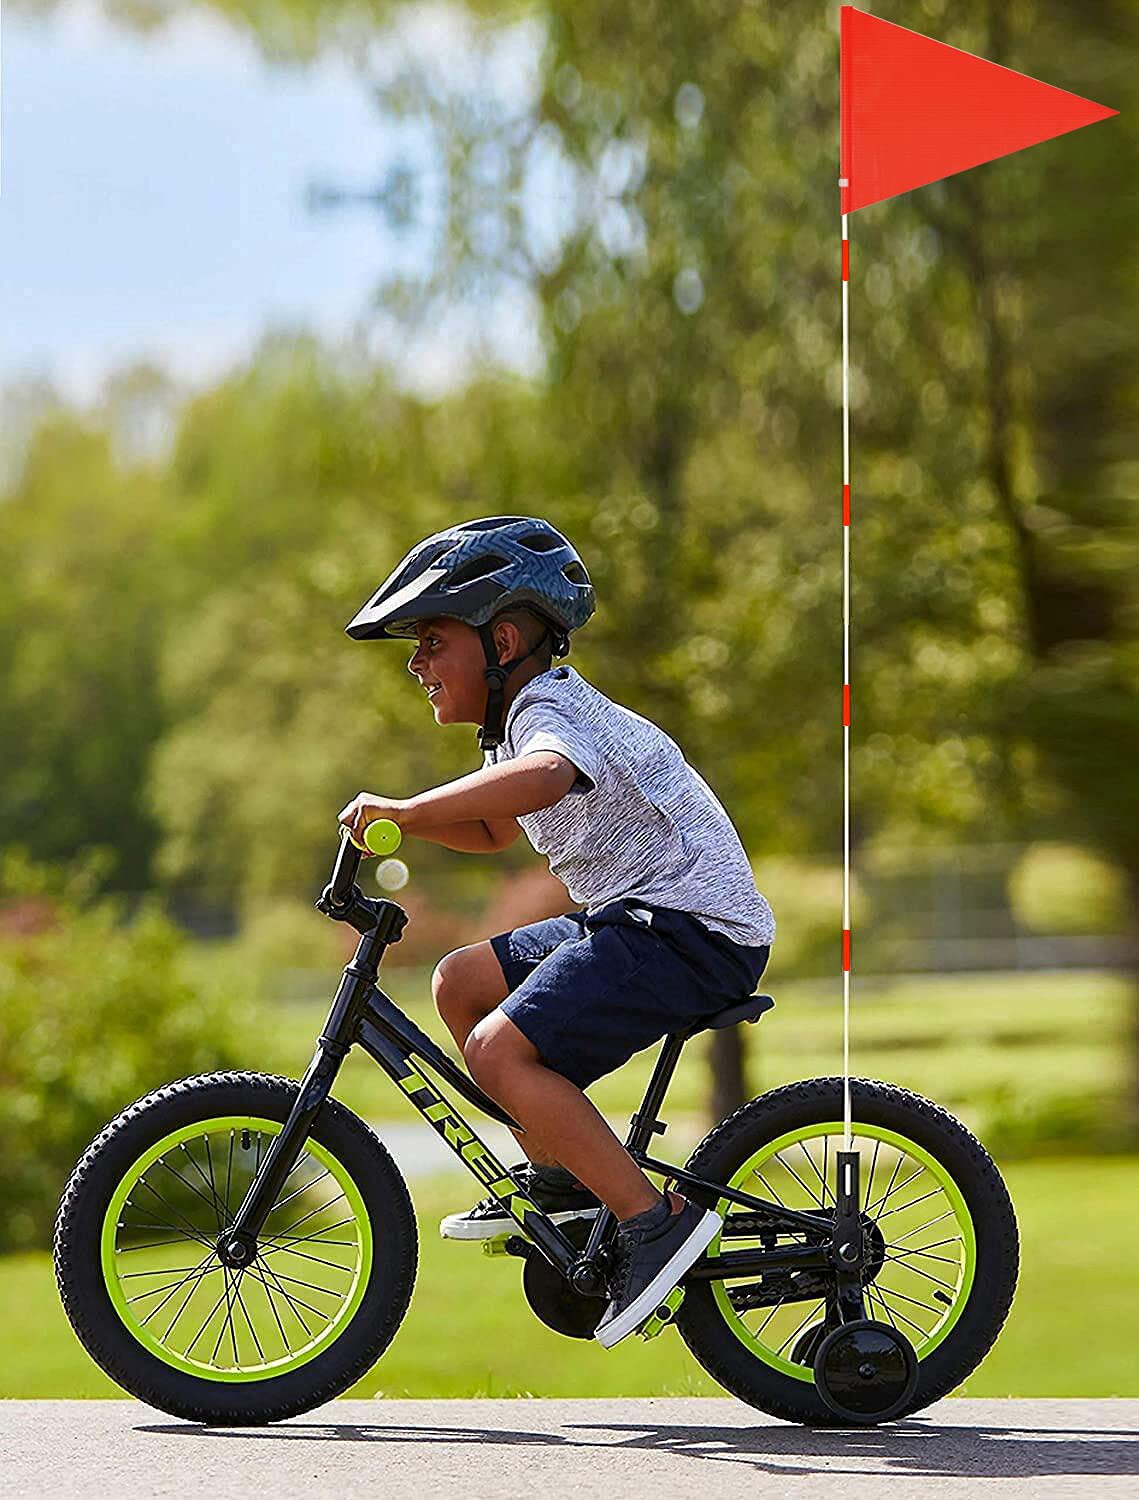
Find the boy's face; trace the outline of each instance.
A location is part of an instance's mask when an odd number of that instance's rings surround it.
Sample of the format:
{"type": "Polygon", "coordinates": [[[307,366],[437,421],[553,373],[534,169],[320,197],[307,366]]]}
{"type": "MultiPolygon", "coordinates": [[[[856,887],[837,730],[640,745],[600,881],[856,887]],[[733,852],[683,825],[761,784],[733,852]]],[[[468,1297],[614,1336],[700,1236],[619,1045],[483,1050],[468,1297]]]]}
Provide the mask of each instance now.
{"type": "Polygon", "coordinates": [[[481,723],[486,706],[487,684],[484,677],[485,659],[482,644],[477,631],[467,623],[448,617],[442,617],[416,624],[418,645],[407,667],[428,692],[437,723],[481,723]]]}

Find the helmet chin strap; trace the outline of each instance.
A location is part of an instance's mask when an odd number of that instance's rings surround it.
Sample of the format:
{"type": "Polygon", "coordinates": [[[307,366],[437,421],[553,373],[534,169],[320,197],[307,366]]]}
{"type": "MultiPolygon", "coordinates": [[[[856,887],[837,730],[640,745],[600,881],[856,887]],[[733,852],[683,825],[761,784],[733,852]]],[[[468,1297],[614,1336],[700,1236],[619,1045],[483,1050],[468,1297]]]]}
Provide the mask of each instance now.
{"type": "MultiPolygon", "coordinates": [[[[505,715],[504,688],[507,677],[519,666],[536,653],[552,632],[547,627],[532,648],[523,655],[499,664],[491,624],[485,623],[478,628],[487,664],[484,676],[488,683],[488,696],[484,722],[478,732],[479,748],[484,751],[497,748],[502,742],[505,715]]],[[[563,636],[553,640],[554,650],[560,654],[559,647],[569,645],[563,636]]]]}

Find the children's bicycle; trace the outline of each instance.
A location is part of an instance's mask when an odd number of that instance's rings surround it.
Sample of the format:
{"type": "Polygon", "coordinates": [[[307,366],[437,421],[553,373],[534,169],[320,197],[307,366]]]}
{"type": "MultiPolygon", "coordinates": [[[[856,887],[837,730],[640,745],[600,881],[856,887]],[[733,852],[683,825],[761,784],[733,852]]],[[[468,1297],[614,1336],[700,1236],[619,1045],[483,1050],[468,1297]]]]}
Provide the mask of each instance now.
{"type": "MultiPolygon", "coordinates": [[[[360,933],[303,1080],[229,1071],[174,1082],[128,1107],[93,1140],[65,1187],[55,1230],[55,1265],[63,1306],[88,1353],[124,1390],[171,1415],[208,1424],[259,1424],[299,1414],[342,1393],[363,1376],[390,1344],[409,1306],[417,1267],[417,1227],[406,1183],[380,1139],[330,1094],[340,1067],[353,1045],[367,1052],[480,1183],[507,1208],[517,1230],[485,1248],[521,1259],[523,1292],[536,1316],[564,1336],[590,1339],[605,1310],[617,1225],[611,1212],[556,1226],[431,1080],[432,1074],[494,1121],[515,1122],[377,986],[379,964],[408,921],[397,902],[365,896],[355,881],[362,852],[345,837],[317,908],[360,933]]],[[[672,1322],[700,1365],[730,1394],[776,1417],[807,1424],[871,1424],[904,1415],[945,1396],[972,1372],[993,1343],[1008,1313],[1018,1273],[1018,1236],[1012,1205],[997,1168],[979,1142],[945,1110],[910,1092],[881,1082],[851,1080],[852,1135],[846,1139],[842,1078],[791,1083],[750,1101],[713,1129],[682,1168],[648,1153],[683,1044],[698,1030],[758,1021],[774,1001],[756,994],[664,1042],[625,1144],[643,1170],[723,1216],[723,1229],[640,1330],[653,1338],[672,1322]]]]}

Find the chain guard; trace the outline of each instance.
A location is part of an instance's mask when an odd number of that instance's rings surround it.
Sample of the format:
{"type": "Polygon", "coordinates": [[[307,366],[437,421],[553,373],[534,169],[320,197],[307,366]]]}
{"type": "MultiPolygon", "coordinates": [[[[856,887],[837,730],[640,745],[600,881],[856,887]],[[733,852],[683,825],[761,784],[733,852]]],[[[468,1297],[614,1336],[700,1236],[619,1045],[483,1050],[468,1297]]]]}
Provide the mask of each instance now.
{"type": "MultiPolygon", "coordinates": [[[[574,1338],[591,1339],[609,1303],[605,1296],[587,1296],[575,1291],[566,1278],[536,1248],[531,1247],[526,1254],[523,1272],[523,1291],[532,1310],[541,1321],[558,1333],[574,1338]]],[[[592,1219],[565,1222],[557,1227],[578,1250],[583,1250],[592,1227],[592,1219]]]]}

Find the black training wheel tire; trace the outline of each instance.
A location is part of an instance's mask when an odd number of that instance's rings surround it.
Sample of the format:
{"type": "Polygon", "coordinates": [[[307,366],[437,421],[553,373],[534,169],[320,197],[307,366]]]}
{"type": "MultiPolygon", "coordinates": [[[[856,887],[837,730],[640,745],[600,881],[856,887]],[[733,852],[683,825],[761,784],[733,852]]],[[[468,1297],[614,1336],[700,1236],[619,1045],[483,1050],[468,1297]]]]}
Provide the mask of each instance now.
{"type": "Polygon", "coordinates": [[[245,1115],[285,1123],[300,1086],[294,1081],[264,1074],[231,1072],[199,1076],[175,1082],[137,1101],[121,1113],[90,1144],[68,1181],[58,1212],[54,1242],[55,1269],[62,1303],[79,1339],[96,1363],[121,1387],[144,1402],[174,1416],[201,1423],[230,1425],[261,1424],[300,1414],[339,1395],[365,1375],[392,1340],[408,1308],[415,1280],[418,1250],[416,1220],[407,1187],[389,1153],[367,1126],[335,1099],[327,1099],[315,1119],[311,1137],[336,1157],[361,1195],[371,1227],[373,1261],[361,1301],[335,1341],[302,1366],[273,1377],[230,1384],[196,1376],[166,1364],[135,1338],[114,1308],[101,1268],[101,1235],[105,1214],[120,1182],[145,1151],[172,1132],[212,1119],[245,1115]]]}
{"type": "MultiPolygon", "coordinates": [[[[991,1347],[1007,1318],[1016,1286],[1019,1258],[1016,1218],[1005,1185],[992,1159],[972,1134],[943,1108],[908,1090],[878,1081],[851,1079],[854,1134],[860,1122],[899,1133],[927,1151],[947,1170],[966,1201],[976,1236],[976,1267],[972,1288],[954,1327],[939,1345],[918,1362],[917,1388],[900,1415],[921,1409],[951,1392],[969,1376],[991,1347]]],[[[691,1353],[714,1380],[740,1400],[780,1419],[813,1426],[834,1426],[840,1420],[826,1405],[812,1382],[793,1379],[749,1351],[725,1320],[714,1297],[712,1281],[690,1280],[675,1322],[691,1353]]],[[[725,1183],[761,1147],[796,1129],[843,1119],[843,1079],[835,1077],[788,1084],[740,1107],[707,1136],[687,1163],[688,1170],[706,1179],[725,1183]]]]}

